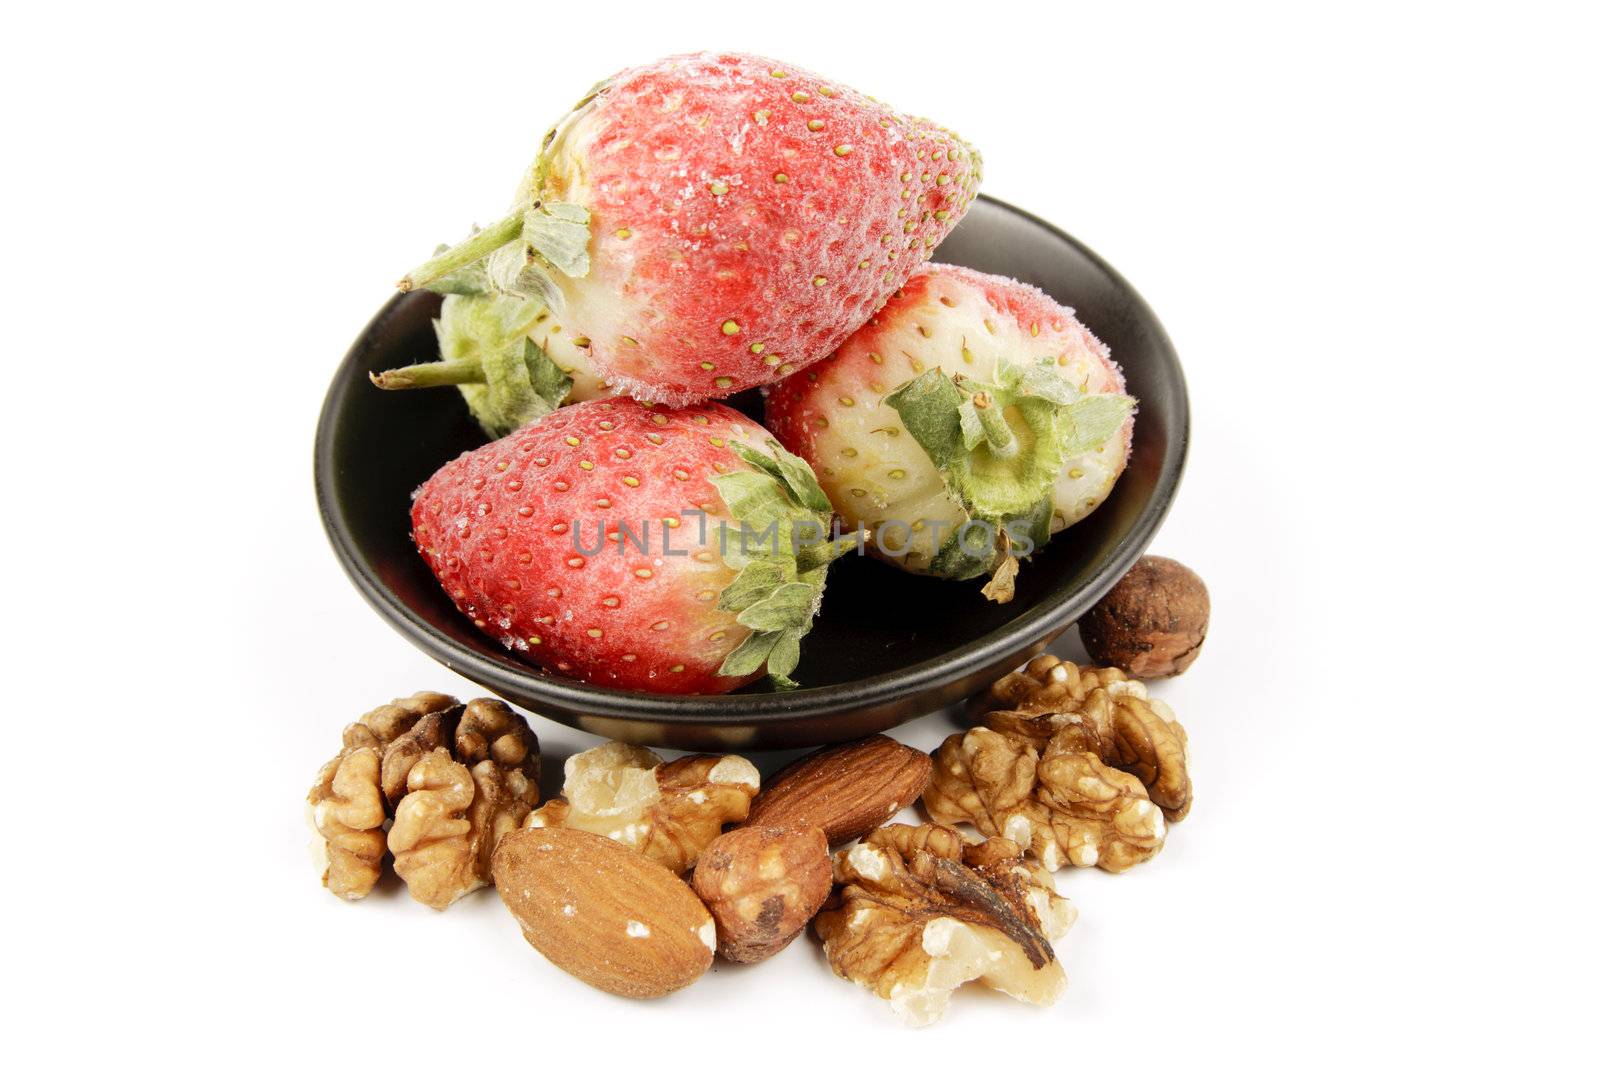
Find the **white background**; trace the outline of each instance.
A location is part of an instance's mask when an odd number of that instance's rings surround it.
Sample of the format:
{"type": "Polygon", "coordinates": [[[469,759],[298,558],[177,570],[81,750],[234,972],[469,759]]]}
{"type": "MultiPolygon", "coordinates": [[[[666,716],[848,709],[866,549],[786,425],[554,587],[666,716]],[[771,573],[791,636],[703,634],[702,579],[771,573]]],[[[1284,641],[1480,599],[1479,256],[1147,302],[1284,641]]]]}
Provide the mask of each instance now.
{"type": "MultiPolygon", "coordinates": [[[[1593,1053],[1597,589],[1594,561],[1597,33],[1581,7],[1366,6],[701,4],[47,5],[11,11],[0,44],[4,116],[5,443],[9,722],[3,926],[9,1054],[87,1051],[308,1062],[1001,1062],[1146,1063],[1593,1053]],[[1083,915],[1060,949],[1071,989],[1048,1011],[965,990],[932,1031],[904,1031],[882,1003],[830,974],[810,941],[755,969],[726,967],[659,1004],[621,1002],[567,979],[524,945],[492,892],[435,916],[390,887],[353,906],[318,888],[305,856],[300,797],[346,721],[381,700],[427,686],[478,695],[392,633],[355,595],[326,547],[311,498],[311,433],[330,371],[395,277],[435,243],[497,213],[548,122],[596,79],[628,64],[696,48],[746,48],[816,70],[958,129],[985,153],[985,190],[1057,222],[1115,263],[1158,310],[1184,358],[1195,410],[1194,445],[1183,493],[1155,545],[1205,576],[1215,605],[1210,641],[1189,675],[1159,686],[1192,735],[1198,801],[1155,862],[1122,876],[1070,870],[1059,881],[1083,915]]],[[[540,722],[546,752],[561,756],[594,740],[540,722]]],[[[930,748],[953,726],[937,715],[895,733],[930,748]]]]}

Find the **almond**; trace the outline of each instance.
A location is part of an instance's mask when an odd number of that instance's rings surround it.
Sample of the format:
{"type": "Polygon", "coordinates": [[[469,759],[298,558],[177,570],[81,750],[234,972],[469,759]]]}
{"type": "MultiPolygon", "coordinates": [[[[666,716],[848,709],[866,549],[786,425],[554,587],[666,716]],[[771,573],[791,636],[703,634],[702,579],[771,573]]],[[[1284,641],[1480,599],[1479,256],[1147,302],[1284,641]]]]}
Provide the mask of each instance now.
{"type": "Polygon", "coordinates": [[[709,968],[716,945],[715,925],[709,913],[686,883],[663,866],[603,836],[561,827],[537,827],[512,831],[502,839],[493,857],[493,875],[502,899],[520,925],[525,939],[552,963],[594,987],[621,996],[642,999],[661,997],[691,984],[709,968]]]}
{"type": "Polygon", "coordinates": [[[783,768],[753,802],[745,826],[821,826],[833,848],[879,827],[919,797],[929,782],[932,766],[930,756],[881,734],[821,749],[783,768]]]}

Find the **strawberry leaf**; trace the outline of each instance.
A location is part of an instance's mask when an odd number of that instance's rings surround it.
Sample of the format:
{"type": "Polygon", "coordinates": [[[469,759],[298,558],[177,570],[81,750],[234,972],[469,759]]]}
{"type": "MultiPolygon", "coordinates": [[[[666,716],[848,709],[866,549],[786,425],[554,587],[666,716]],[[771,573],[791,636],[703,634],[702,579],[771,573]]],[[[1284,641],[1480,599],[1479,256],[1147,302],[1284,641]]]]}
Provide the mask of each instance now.
{"type": "Polygon", "coordinates": [[[785,581],[786,569],[778,563],[767,559],[752,559],[740,570],[732,583],[724,588],[718,599],[718,607],[736,614],[764,600],[785,581]]]}
{"type": "Polygon", "coordinates": [[[930,573],[957,580],[970,579],[989,573],[995,562],[994,547],[980,527],[963,526],[950,534],[929,565],[930,573]]]}
{"type": "Polygon", "coordinates": [[[769,455],[741,442],[732,442],[731,449],[742,459],[766,472],[780,482],[794,501],[814,512],[831,515],[832,506],[809,466],[774,442],[768,442],[774,454],[769,455]]]}
{"type": "Polygon", "coordinates": [[[963,445],[969,452],[976,448],[984,439],[984,427],[975,404],[971,399],[964,400],[958,409],[963,445]]]}
{"type": "Polygon", "coordinates": [[[1015,529],[1019,523],[1024,528],[1035,549],[1043,545],[1050,539],[1050,523],[1054,511],[1053,500],[1047,498],[1040,501],[1029,512],[1009,517],[1003,528],[1008,531],[1015,529]]]}
{"type": "Polygon", "coordinates": [[[519,239],[508,243],[490,254],[483,262],[484,271],[493,291],[509,298],[520,298],[537,310],[547,307],[560,307],[563,297],[544,263],[532,251],[528,243],[519,239]]]}
{"type": "MultiPolygon", "coordinates": [[[[1038,398],[1015,396],[998,384],[986,387],[967,380],[957,383],[937,368],[923,374],[887,396],[885,401],[899,413],[902,423],[940,471],[949,489],[973,517],[995,522],[1008,514],[1026,511],[1047,494],[1064,459],[1054,447],[1053,403],[1038,398]],[[1009,408],[1025,426],[1033,447],[1020,448],[1015,429],[1005,416],[1009,408]]],[[[1013,371],[1006,381],[1020,381],[1020,374],[1013,371]]],[[[952,561],[961,570],[969,569],[963,561],[952,561]]]]}
{"type": "Polygon", "coordinates": [[[573,381],[526,334],[540,308],[527,301],[502,295],[447,295],[435,324],[442,363],[460,369],[454,377],[472,413],[489,437],[500,437],[555,410],[568,396],[573,381]]]}
{"type": "Polygon", "coordinates": [[[839,554],[837,544],[818,545],[817,535],[831,515],[831,506],[807,464],[770,441],[766,451],[735,441],[729,449],[751,467],[711,477],[731,519],[719,533],[724,562],[740,572],[717,599],[720,609],[735,612],[738,621],[752,632],[719,666],[720,675],[742,677],[758,672],[764,665],[775,687],[788,688],[795,684],[789,676],[798,663],[801,638],[810,630],[824,587],[828,564],[839,554]]]}
{"type": "Polygon", "coordinates": [[[1117,432],[1136,405],[1134,398],[1120,394],[1086,394],[1075,400],[1062,411],[1062,449],[1069,456],[1083,454],[1103,444],[1117,432]]]}
{"type": "Polygon", "coordinates": [[[522,239],[549,264],[569,277],[581,279],[590,272],[589,242],[589,211],[580,205],[556,202],[535,202],[524,215],[522,239]]]}
{"type": "Polygon", "coordinates": [[[546,414],[560,406],[569,394],[572,386],[572,377],[547,356],[543,348],[530,339],[524,338],[524,361],[534,393],[547,408],[546,414]]]}
{"type": "Polygon", "coordinates": [[[771,552],[762,547],[776,538],[774,533],[786,535],[796,518],[810,518],[810,512],[801,513],[780,483],[762,471],[735,471],[711,479],[734,519],[719,534],[725,555],[735,551],[738,555],[727,560],[735,569],[744,567],[744,560],[751,556],[770,556],[771,552]]]}
{"type": "Polygon", "coordinates": [[[782,632],[768,656],[768,670],[775,686],[780,689],[794,688],[795,684],[789,677],[798,665],[800,654],[800,632],[794,628],[782,632]]]}
{"type": "Polygon", "coordinates": [[[963,432],[963,418],[960,410],[965,399],[953,381],[939,369],[935,368],[910,381],[887,396],[884,401],[897,411],[905,428],[941,470],[961,461],[968,451],[963,432]]]}
{"type": "Polygon", "coordinates": [[[815,611],[818,590],[808,582],[791,582],[779,586],[764,599],[741,612],[736,618],[741,624],[758,631],[771,631],[795,628],[807,623],[815,611]]]}
{"type": "Polygon", "coordinates": [[[782,635],[781,631],[768,632],[753,632],[725,658],[718,671],[720,676],[742,677],[756,673],[763,667],[782,635]]]}
{"type": "Polygon", "coordinates": [[[1028,368],[1021,375],[1015,390],[1019,396],[1034,397],[1050,401],[1059,405],[1070,405],[1083,395],[1074,385],[1058,372],[1054,363],[1047,358],[1039,364],[1028,368]]]}
{"type": "MultiPolygon", "coordinates": [[[[949,535],[929,565],[932,572],[956,579],[990,573],[1009,560],[1010,552],[996,550],[995,540],[1009,546],[1008,522],[1021,521],[1035,547],[1048,540],[1054,485],[1070,458],[1100,447],[1118,431],[1136,402],[1121,394],[1083,394],[1050,359],[1025,367],[1002,363],[988,384],[961,376],[950,378],[937,368],[920,375],[884,398],[897,412],[905,428],[939,470],[949,492],[980,526],[949,535]]],[[[1004,580],[989,587],[994,595],[1007,594],[1016,567],[1010,562],[1004,580]]]]}

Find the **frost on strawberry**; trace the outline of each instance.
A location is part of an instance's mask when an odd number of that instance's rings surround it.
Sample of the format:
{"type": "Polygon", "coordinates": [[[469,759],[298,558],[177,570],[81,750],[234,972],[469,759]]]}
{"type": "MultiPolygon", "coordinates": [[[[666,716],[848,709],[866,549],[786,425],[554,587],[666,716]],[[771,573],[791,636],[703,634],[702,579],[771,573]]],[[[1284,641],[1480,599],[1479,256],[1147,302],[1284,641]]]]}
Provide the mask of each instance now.
{"type": "Polygon", "coordinates": [[[776,381],[832,351],[892,294],[966,213],[980,181],[980,157],[958,137],[925,120],[903,117],[866,96],[789,65],[749,55],[708,53],[671,58],[623,72],[600,84],[549,132],[506,217],[411,272],[401,286],[450,286],[474,264],[496,298],[546,308],[599,377],[638,398],[678,406],[776,381]]]}
{"type": "Polygon", "coordinates": [[[621,397],[577,403],[449,463],[420,489],[412,506],[413,530],[419,550],[457,607],[509,650],[551,670],[615,688],[677,693],[726,692],[766,674],[787,686],[822,596],[828,564],[855,541],[831,538],[831,506],[809,469],[752,420],[717,404],[666,412],[621,397]]]}
{"type": "Polygon", "coordinates": [[[1022,283],[955,267],[927,265],[831,358],[775,386],[768,400],[768,423],[785,445],[810,462],[843,521],[874,531],[873,552],[909,570],[956,579],[990,576],[983,592],[993,600],[1010,600],[1021,558],[1094,509],[1106,496],[1127,461],[1134,403],[1106,349],[1074,316],[1043,293],[1022,283]]]}

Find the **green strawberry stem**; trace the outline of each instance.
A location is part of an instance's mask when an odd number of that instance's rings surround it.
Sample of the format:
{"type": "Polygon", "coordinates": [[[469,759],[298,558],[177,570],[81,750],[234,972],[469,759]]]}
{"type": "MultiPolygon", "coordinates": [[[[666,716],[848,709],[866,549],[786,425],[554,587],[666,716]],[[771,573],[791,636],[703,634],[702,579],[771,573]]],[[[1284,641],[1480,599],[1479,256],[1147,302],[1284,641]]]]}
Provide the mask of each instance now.
{"type": "Polygon", "coordinates": [[[987,394],[978,394],[973,401],[975,411],[982,426],[989,452],[997,458],[1009,459],[1017,455],[1018,442],[1001,409],[994,405],[987,394]]]}
{"type": "Polygon", "coordinates": [[[460,243],[438,254],[410,272],[396,284],[403,293],[424,287],[463,267],[468,266],[482,259],[521,234],[527,207],[520,204],[511,214],[474,234],[460,243]]]}
{"type": "Polygon", "coordinates": [[[870,533],[864,528],[817,545],[808,546],[797,552],[797,569],[800,575],[819,568],[824,569],[834,561],[854,550],[870,539],[870,533]]]}
{"type": "Polygon", "coordinates": [[[428,362],[371,374],[370,379],[377,388],[388,390],[401,390],[484,383],[486,378],[482,362],[469,360],[430,361],[428,362]]]}
{"type": "Polygon", "coordinates": [[[483,270],[470,265],[450,274],[446,280],[459,291],[445,297],[435,324],[441,359],[373,374],[370,379],[379,389],[402,390],[457,386],[476,420],[491,438],[500,437],[557,409],[569,395],[573,380],[527,335],[544,306],[536,300],[490,292],[483,270]]]}
{"type": "Polygon", "coordinates": [[[1098,447],[1120,428],[1135,403],[1125,395],[1085,394],[1065,380],[1048,357],[1030,367],[999,366],[994,382],[980,383],[963,376],[948,376],[936,367],[892,392],[884,401],[900,415],[902,424],[939,470],[947,489],[971,520],[985,523],[992,532],[988,546],[975,551],[957,530],[938,550],[929,571],[956,580],[991,575],[982,592],[987,598],[1002,603],[1011,599],[1019,567],[1007,527],[1020,522],[1036,546],[1048,540],[1055,481],[1069,459],[1098,447]],[[1021,447],[1016,429],[1025,427],[1029,447],[1021,447]]]}

